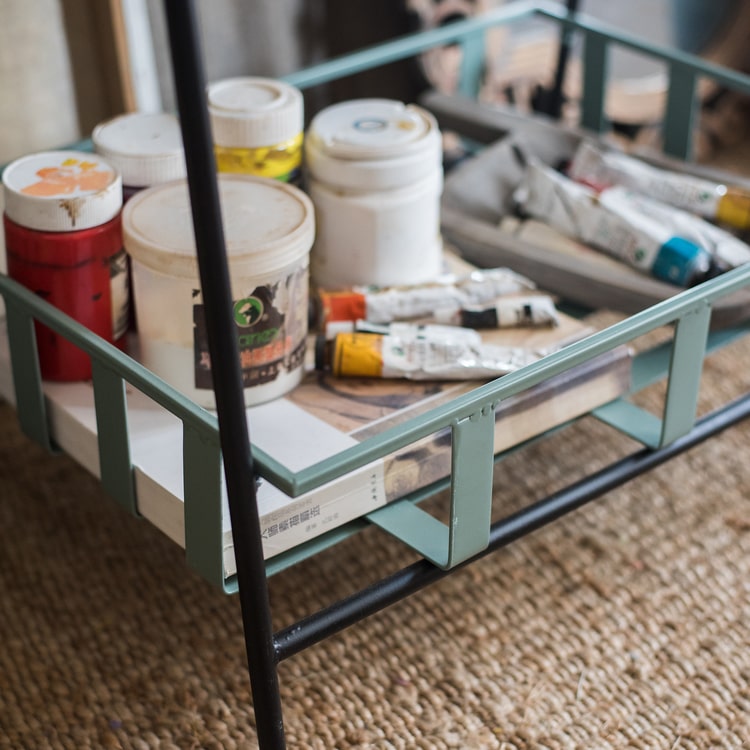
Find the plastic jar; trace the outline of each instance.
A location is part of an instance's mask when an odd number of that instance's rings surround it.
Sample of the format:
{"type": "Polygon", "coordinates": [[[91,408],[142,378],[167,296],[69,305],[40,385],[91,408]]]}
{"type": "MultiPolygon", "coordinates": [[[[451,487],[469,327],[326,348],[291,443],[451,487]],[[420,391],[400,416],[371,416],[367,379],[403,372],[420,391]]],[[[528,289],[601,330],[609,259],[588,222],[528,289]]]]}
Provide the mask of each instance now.
{"type": "Polygon", "coordinates": [[[125,202],[141,189],[185,177],[186,167],[179,120],[169,113],[130,113],[113,118],[96,126],[92,133],[92,140],[95,150],[120,171],[123,185],[123,195],[125,202]]]}
{"type": "MultiPolygon", "coordinates": [[[[308,277],[309,253],[314,234],[314,212],[309,198],[297,188],[272,180],[245,175],[219,174],[219,190],[245,399],[248,406],[281,396],[299,383],[303,374],[308,320],[308,277]]],[[[202,407],[215,409],[205,319],[187,184],[181,180],[143,190],[128,202],[123,211],[123,231],[126,248],[132,260],[133,287],[142,363],[202,407]]]]}
{"type": "Polygon", "coordinates": [[[278,80],[256,77],[237,77],[218,81],[208,85],[207,98],[218,171],[262,176],[294,183],[299,182],[303,150],[304,108],[302,93],[296,88],[278,80]]]}
{"type": "MultiPolygon", "coordinates": [[[[120,216],[122,193],[120,174],[110,165],[95,155],[70,151],[55,151],[35,154],[16,160],[3,173],[5,207],[4,218],[8,272],[10,276],[109,342],[122,342],[127,327],[129,296],[126,256],[123,247],[120,216]]],[[[85,380],[92,376],[90,358],[86,353],[47,327],[36,322],[36,333],[42,377],[51,380],[85,380]]]]}
{"type": "Polygon", "coordinates": [[[437,277],[442,271],[442,241],[440,235],[440,198],[443,183],[441,135],[434,117],[422,108],[387,99],[360,99],[333,105],[321,111],[311,122],[305,141],[307,188],[316,208],[317,234],[311,258],[311,271],[314,284],[329,289],[371,284],[386,286],[428,282],[437,277]]]}

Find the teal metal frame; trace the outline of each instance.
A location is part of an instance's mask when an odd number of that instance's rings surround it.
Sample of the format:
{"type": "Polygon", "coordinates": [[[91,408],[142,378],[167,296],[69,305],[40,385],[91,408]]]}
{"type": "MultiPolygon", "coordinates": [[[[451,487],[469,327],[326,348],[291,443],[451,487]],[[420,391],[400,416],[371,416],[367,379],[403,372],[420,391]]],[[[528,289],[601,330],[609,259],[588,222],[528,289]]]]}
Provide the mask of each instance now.
{"type": "MultiPolygon", "coordinates": [[[[488,545],[493,466],[492,439],[495,409],[503,400],[660,327],[675,325],[668,361],[643,355],[634,360],[634,383],[651,381],[656,368],[667,377],[667,395],[662,416],[651,415],[624,398],[593,411],[593,415],[650,447],[662,447],[688,433],[694,427],[703,359],[708,349],[746,331],[741,325],[733,332],[709,333],[711,306],[718,299],[750,285],[750,267],[737,269],[671,298],[507,376],[477,388],[467,394],[303,470],[294,473],[255,447],[253,451],[256,473],[294,497],[446,428],[452,435],[450,520],[444,524],[417,506],[422,492],[388,505],[355,522],[267,562],[269,575],[334,543],[370,523],[380,527],[441,568],[449,569],[480,553],[488,545]],[[638,376],[641,364],[649,368],[649,376],[638,376]]],[[[24,432],[52,451],[55,447],[49,433],[33,325],[36,318],[91,354],[98,430],[102,486],[129,512],[138,513],[129,441],[125,382],[138,389],[181,420],[183,427],[186,559],[190,566],[229,593],[236,591],[236,581],[223,575],[221,492],[222,463],[217,419],[130,358],[8,278],[0,274],[0,295],[4,297],[18,414],[24,432]]],[[[287,76],[285,80],[303,89],[416,54],[436,45],[462,43],[466,65],[461,81],[465,91],[475,94],[483,52],[483,36],[488,28],[537,16],[567,26],[584,36],[584,96],[581,112],[584,126],[600,133],[608,127],[603,107],[608,77],[608,56],[614,44],[666,61],[669,67],[671,86],[665,118],[665,152],[688,159],[697,78],[706,75],[725,85],[750,93],[750,81],[745,77],[679,52],[657,48],[579,14],[569,19],[561,7],[551,3],[520,1],[479,17],[376,46],[287,76]]]]}
{"type": "MultiPolygon", "coordinates": [[[[33,323],[38,320],[91,354],[102,485],[126,510],[137,515],[136,482],[129,441],[126,383],[143,392],[182,423],[186,560],[190,566],[227,592],[239,591],[258,739],[263,750],[286,747],[276,667],[280,661],[559,517],[750,416],[750,393],[696,421],[698,393],[705,353],[750,331],[750,323],[720,332],[710,332],[711,307],[716,301],[750,285],[750,264],[670,298],[521,369],[295,474],[248,444],[237,465],[225,421],[220,435],[218,417],[200,408],[115,347],[111,346],[6,276],[0,275],[0,295],[5,300],[12,373],[19,419],[26,434],[53,451],[33,323]],[[645,412],[623,397],[594,411],[594,415],[644,444],[644,448],[491,525],[494,413],[501,401],[663,326],[674,326],[673,339],[638,356],[633,363],[633,391],[666,375],[667,391],[661,416],[645,412]],[[224,575],[222,541],[222,444],[226,452],[227,484],[253,478],[228,469],[247,467],[292,496],[300,494],[447,427],[451,431],[450,517],[445,525],[417,505],[446,482],[426,488],[263,564],[261,550],[255,500],[244,506],[242,493],[228,492],[241,585],[224,575]],[[415,563],[279,631],[272,632],[266,577],[369,525],[375,524],[422,554],[415,563]],[[236,514],[238,500],[245,518],[236,514]]],[[[466,67],[461,78],[465,94],[476,90],[484,30],[492,26],[534,16],[546,17],[584,35],[585,81],[584,124],[599,133],[608,126],[603,108],[609,47],[616,43],[668,61],[672,88],[667,101],[665,151],[688,158],[697,76],[711,75],[725,85],[750,92],[750,81],[687,56],[651,47],[578,15],[570,18],[550,2],[518,2],[482,17],[379,46],[287,77],[302,88],[414,54],[435,45],[456,42],[464,44],[466,67]]],[[[181,105],[198,103],[203,86],[195,8],[184,0],[165,0],[173,57],[187,64],[174,66],[181,105]]],[[[185,140],[190,188],[212,182],[211,152],[206,118],[185,140]]],[[[195,230],[220,229],[219,212],[198,212],[192,205],[195,230]]],[[[199,261],[218,245],[197,241],[199,261]]],[[[225,327],[215,325],[209,342],[215,347],[225,327]]],[[[182,118],[183,137],[190,131],[190,118],[182,118]]],[[[241,406],[240,379],[233,390],[241,406]]],[[[229,295],[228,283],[215,308],[229,295]]]]}

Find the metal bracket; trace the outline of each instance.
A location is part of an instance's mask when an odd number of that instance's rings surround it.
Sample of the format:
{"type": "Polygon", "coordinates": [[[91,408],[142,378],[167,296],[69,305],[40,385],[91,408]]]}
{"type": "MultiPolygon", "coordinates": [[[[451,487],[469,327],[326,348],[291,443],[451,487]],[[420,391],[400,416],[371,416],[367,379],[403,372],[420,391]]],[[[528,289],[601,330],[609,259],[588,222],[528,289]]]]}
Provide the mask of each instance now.
{"type": "Polygon", "coordinates": [[[706,353],[711,312],[711,306],[705,300],[676,321],[674,338],[672,342],[663,418],[659,418],[626,400],[618,399],[591,412],[599,419],[651,448],[660,448],[689,433],[695,424],[703,361],[706,353]]]}
{"type": "Polygon", "coordinates": [[[127,511],[136,516],[140,515],[138,510],[128,434],[127,404],[124,380],[98,358],[92,356],[92,370],[99,456],[100,476],[104,489],[127,511]]]}
{"type": "Polygon", "coordinates": [[[10,296],[5,295],[7,331],[16,402],[16,408],[22,432],[52,453],[59,452],[51,439],[47,419],[45,397],[43,392],[33,316],[10,296]]]}
{"type": "Polygon", "coordinates": [[[447,525],[407,500],[392,503],[368,514],[368,520],[402,541],[439,567],[449,569],[479,553],[488,546],[490,532],[494,459],[494,435],[495,423],[494,406],[488,405],[469,417],[455,421],[452,425],[452,438],[450,519],[447,525]]]}
{"type": "Polygon", "coordinates": [[[221,479],[223,469],[221,451],[218,434],[211,434],[183,422],[183,460],[185,543],[186,560],[189,566],[210,581],[228,591],[236,591],[236,584],[225,581],[223,561],[223,525],[221,487],[221,479]]]}

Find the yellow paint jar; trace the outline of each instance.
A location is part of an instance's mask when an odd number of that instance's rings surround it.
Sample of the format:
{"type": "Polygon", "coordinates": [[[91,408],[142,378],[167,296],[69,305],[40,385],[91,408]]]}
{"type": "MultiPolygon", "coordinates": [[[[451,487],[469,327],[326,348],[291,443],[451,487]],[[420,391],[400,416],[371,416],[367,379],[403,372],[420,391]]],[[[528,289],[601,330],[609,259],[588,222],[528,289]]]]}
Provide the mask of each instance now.
{"type": "Polygon", "coordinates": [[[295,183],[299,181],[303,150],[304,110],[302,94],[297,88],[274,79],[254,77],[237,77],[218,81],[208,85],[207,98],[218,172],[255,175],[295,183]]]}

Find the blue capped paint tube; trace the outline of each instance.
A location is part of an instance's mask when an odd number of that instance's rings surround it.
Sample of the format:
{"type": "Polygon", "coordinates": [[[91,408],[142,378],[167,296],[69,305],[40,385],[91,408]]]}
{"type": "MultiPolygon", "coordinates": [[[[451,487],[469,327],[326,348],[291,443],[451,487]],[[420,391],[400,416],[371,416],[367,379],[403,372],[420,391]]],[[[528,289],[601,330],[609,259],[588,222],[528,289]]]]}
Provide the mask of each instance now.
{"type": "Polygon", "coordinates": [[[750,262],[750,246],[737,236],[697,215],[654,200],[648,196],[621,186],[616,186],[607,190],[609,196],[619,196],[618,200],[630,203],[635,209],[672,228],[672,231],[702,247],[711,253],[716,264],[728,270],[750,262]]]}
{"type": "Polygon", "coordinates": [[[523,180],[516,194],[516,200],[522,212],[546,223],[566,235],[591,246],[661,280],[682,287],[693,286],[716,274],[718,270],[711,253],[707,249],[684,237],[675,234],[669,222],[662,222],[640,210],[632,202],[624,200],[617,189],[605,190],[599,193],[570,179],[553,169],[536,161],[530,161],[523,180]]]}

